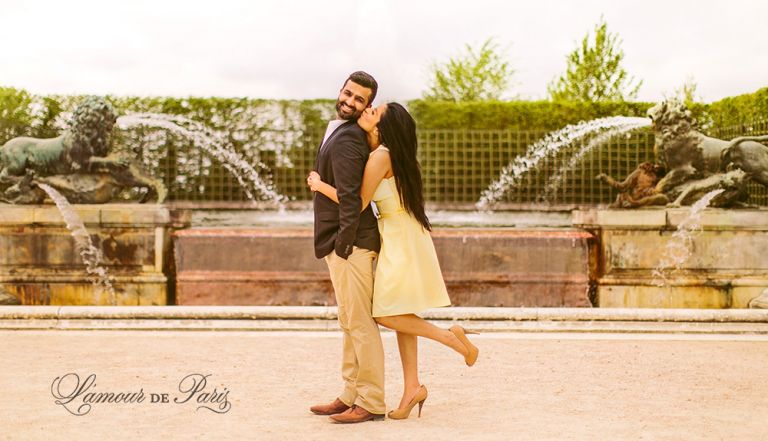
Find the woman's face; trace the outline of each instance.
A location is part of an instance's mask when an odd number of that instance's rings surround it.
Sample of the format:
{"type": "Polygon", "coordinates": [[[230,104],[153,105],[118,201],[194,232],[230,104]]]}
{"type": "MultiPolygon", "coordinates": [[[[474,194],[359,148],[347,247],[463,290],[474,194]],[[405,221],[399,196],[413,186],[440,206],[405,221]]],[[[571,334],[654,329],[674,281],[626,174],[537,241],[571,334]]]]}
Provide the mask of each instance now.
{"type": "Polygon", "coordinates": [[[368,108],[363,111],[362,115],[358,118],[358,123],[366,132],[370,132],[376,127],[385,111],[386,111],[386,104],[383,104],[375,108],[368,108]]]}

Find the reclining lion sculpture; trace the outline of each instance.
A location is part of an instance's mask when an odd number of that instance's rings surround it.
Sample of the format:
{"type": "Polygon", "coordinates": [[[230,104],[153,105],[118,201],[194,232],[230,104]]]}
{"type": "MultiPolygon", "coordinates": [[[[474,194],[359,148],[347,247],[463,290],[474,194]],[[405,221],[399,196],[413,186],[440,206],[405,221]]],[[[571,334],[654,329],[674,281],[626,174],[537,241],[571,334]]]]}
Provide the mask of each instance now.
{"type": "Polygon", "coordinates": [[[768,136],[740,137],[727,141],[706,136],[695,129],[691,112],[679,100],[669,100],[656,105],[647,112],[651,119],[655,137],[655,150],[663,163],[656,166],[644,162],[621,183],[602,173],[595,177],[620,190],[620,194],[612,207],[632,208],[650,205],[690,205],[709,191],[720,189],[725,190],[710,202],[712,207],[727,207],[744,204],[748,196],[746,186],[750,179],[768,187],[768,148],[759,142],[768,140],[768,136]],[[668,172],[660,177],[657,172],[662,166],[668,172]],[[656,180],[653,188],[649,188],[649,182],[656,180]]]}
{"type": "Polygon", "coordinates": [[[768,140],[768,136],[736,138],[730,142],[706,136],[695,129],[690,110],[678,100],[669,100],[656,105],[647,111],[651,119],[655,137],[655,146],[668,172],[657,184],[657,191],[665,194],[672,189],[690,180],[700,179],[731,169],[742,169],[747,177],[768,187],[768,147],[758,142],[768,140]]]}
{"type": "Polygon", "coordinates": [[[125,188],[142,187],[147,189],[144,200],[152,198],[159,202],[164,200],[167,191],[161,182],[146,174],[128,158],[110,154],[110,137],[117,118],[111,105],[100,97],[88,97],[75,110],[68,130],[56,138],[44,139],[20,137],[9,140],[0,149],[0,201],[19,204],[37,204],[42,202],[47,195],[34,185],[38,182],[45,183],[58,190],[73,203],[107,203],[125,188]]]}

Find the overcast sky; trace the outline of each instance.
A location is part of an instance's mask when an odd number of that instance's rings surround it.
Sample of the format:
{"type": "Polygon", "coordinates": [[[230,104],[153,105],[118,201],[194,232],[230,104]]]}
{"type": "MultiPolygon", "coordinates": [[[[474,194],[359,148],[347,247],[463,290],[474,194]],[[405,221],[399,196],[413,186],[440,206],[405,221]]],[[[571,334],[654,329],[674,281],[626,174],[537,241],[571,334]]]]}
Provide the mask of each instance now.
{"type": "Polygon", "coordinates": [[[510,93],[526,99],[545,99],[547,84],[566,69],[566,56],[604,15],[610,30],[619,34],[625,54],[624,65],[631,75],[643,80],[638,99],[656,102],[679,87],[690,75],[698,85],[698,97],[707,102],[768,87],[768,2],[761,0],[699,1],[549,0],[522,1],[454,0],[222,0],[208,1],[186,0],[0,0],[0,86],[23,88],[36,93],[198,96],[229,96],[257,98],[334,98],[347,73],[363,68],[379,80],[381,100],[418,98],[429,83],[429,65],[458,54],[466,43],[476,45],[494,36],[516,71],[510,93]]]}

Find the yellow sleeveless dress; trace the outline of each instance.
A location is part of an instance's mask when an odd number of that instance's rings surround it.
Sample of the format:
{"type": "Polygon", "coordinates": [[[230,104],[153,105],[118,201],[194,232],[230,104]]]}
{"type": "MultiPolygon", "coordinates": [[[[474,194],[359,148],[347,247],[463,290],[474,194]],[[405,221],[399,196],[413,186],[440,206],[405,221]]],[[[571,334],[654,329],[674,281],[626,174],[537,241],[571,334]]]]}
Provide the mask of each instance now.
{"type": "Polygon", "coordinates": [[[406,212],[401,204],[394,177],[382,179],[373,196],[379,212],[378,225],[381,237],[381,249],[378,256],[374,284],[373,307],[372,313],[373,317],[418,313],[426,309],[451,305],[432,240],[430,235],[413,216],[406,212]]]}

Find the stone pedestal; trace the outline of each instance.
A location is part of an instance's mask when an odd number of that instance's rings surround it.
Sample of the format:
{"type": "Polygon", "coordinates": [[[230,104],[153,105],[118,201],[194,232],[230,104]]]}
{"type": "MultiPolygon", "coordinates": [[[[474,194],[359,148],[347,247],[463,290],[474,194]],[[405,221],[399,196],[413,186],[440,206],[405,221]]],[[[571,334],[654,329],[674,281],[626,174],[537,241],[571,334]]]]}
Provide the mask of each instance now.
{"type": "MultiPolygon", "coordinates": [[[[109,294],[93,286],[81,257],[77,252],[75,242],[56,206],[24,206],[0,205],[0,283],[7,292],[17,297],[26,305],[109,305],[109,294]]],[[[103,266],[113,281],[118,305],[168,305],[168,293],[169,215],[165,208],[158,205],[110,204],[106,205],[73,205],[74,209],[82,219],[95,247],[101,250],[104,256],[103,266]]]]}
{"type": "MultiPolygon", "coordinates": [[[[589,306],[589,245],[591,234],[573,229],[443,228],[434,230],[432,234],[448,291],[455,306],[589,306]]],[[[291,228],[197,228],[178,231],[173,234],[176,263],[176,301],[182,305],[335,305],[335,299],[325,262],[314,257],[311,227],[291,228]]]]}
{"type": "Polygon", "coordinates": [[[607,210],[574,211],[573,224],[592,232],[598,239],[591,277],[597,287],[598,306],[604,307],[707,308],[744,308],[768,286],[768,210],[737,210],[705,209],[700,218],[701,230],[692,234],[690,241],[684,244],[690,251],[690,255],[679,264],[679,269],[666,268],[664,279],[652,276],[668,253],[668,246],[679,226],[689,216],[690,208],[675,209],[607,210]]]}

